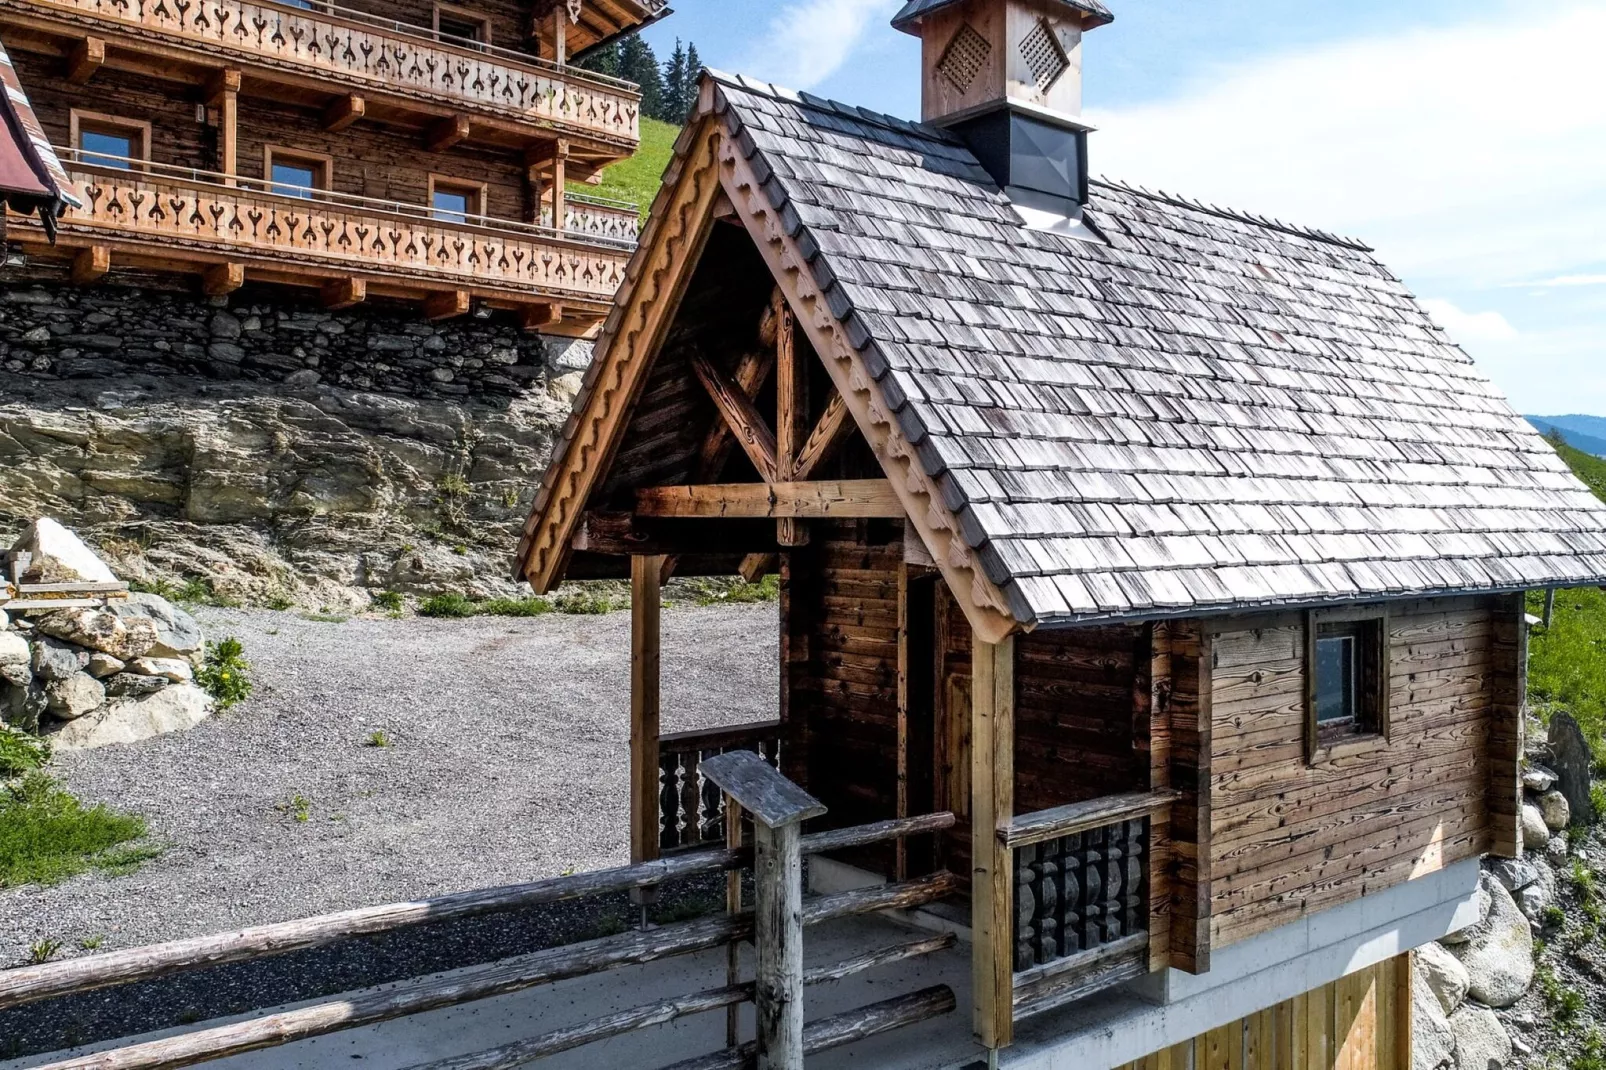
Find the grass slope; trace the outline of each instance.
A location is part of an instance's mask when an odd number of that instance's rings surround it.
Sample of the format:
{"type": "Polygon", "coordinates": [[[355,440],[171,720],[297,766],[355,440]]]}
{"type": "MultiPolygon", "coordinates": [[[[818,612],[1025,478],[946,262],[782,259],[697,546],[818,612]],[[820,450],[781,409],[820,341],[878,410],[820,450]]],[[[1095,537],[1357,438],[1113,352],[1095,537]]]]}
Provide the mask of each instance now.
{"type": "Polygon", "coordinates": [[[628,201],[639,205],[644,219],[660,186],[663,174],[671,158],[674,143],[680,132],[681,127],[644,117],[640,124],[640,144],[637,152],[632,156],[608,167],[603,171],[600,185],[570,182],[567,187],[571,193],[628,201]]]}

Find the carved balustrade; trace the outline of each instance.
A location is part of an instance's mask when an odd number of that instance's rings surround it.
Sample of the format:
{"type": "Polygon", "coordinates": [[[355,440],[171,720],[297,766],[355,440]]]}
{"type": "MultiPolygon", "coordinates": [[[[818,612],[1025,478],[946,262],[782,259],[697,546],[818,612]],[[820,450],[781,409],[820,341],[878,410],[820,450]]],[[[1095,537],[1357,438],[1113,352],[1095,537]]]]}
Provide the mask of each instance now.
{"type": "MultiPolygon", "coordinates": [[[[629,203],[569,194],[565,202],[565,229],[567,233],[620,241],[633,242],[638,238],[640,229],[640,212],[637,206],[629,203]]],[[[541,224],[550,227],[552,223],[552,209],[550,203],[542,205],[541,224]]]]}
{"type": "Polygon", "coordinates": [[[667,851],[726,843],[724,793],[701,773],[701,762],[733,750],[755,751],[772,766],[778,766],[780,722],[770,721],[736,727],[675,733],[659,737],[659,780],[660,850],[667,851]]]}

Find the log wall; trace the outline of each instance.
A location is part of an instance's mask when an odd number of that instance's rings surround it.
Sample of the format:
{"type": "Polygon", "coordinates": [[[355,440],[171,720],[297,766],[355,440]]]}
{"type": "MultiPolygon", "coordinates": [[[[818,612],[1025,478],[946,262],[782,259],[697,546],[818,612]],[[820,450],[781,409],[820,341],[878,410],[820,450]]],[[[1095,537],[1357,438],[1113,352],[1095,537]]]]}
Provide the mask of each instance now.
{"type": "Polygon", "coordinates": [[[1497,769],[1516,770],[1518,732],[1494,732],[1495,725],[1514,719],[1509,705],[1497,712],[1494,680],[1515,670],[1512,644],[1496,645],[1496,619],[1510,599],[1444,599],[1394,605],[1387,618],[1392,737],[1371,749],[1307,763],[1303,741],[1306,686],[1304,617],[1300,614],[1247,618],[1212,626],[1209,635],[1211,734],[1209,864],[1211,945],[1225,945],[1481,854],[1492,847],[1489,793],[1497,769]]]}

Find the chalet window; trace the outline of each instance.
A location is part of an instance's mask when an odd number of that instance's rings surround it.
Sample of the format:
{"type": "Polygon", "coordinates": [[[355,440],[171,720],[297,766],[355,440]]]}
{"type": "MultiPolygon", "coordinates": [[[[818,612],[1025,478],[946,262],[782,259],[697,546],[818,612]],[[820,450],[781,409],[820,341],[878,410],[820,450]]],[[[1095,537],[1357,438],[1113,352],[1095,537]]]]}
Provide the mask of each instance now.
{"type": "Polygon", "coordinates": [[[470,11],[436,3],[434,10],[434,30],[437,37],[458,44],[469,43],[490,44],[491,36],[490,19],[470,11]]]}
{"type": "Polygon", "coordinates": [[[484,185],[454,180],[432,175],[430,179],[430,210],[433,217],[443,221],[460,223],[479,222],[485,213],[486,189],[484,185]]]}
{"type": "Polygon", "coordinates": [[[1314,762],[1343,751],[1351,744],[1388,739],[1389,729],[1386,615],[1376,610],[1347,609],[1311,612],[1307,625],[1307,685],[1306,748],[1308,758],[1314,762]]]}
{"type": "Polygon", "coordinates": [[[96,113],[74,110],[71,114],[71,136],[78,160],[82,163],[127,170],[136,168],[149,160],[150,138],[150,124],[96,113]]]}
{"type": "Polygon", "coordinates": [[[312,199],[318,191],[329,189],[332,167],[330,158],[319,154],[306,153],[269,147],[265,151],[265,175],[269,183],[270,192],[283,196],[312,199]]]}

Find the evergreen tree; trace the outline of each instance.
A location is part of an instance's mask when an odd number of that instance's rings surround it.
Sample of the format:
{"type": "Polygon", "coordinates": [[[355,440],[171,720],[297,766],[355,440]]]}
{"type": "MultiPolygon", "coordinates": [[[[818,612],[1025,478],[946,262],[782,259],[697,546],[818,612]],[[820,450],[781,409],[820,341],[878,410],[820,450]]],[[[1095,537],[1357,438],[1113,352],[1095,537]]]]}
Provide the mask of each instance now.
{"type": "MultiPolygon", "coordinates": [[[[651,46],[634,33],[623,38],[620,44],[620,77],[637,84],[641,93],[641,113],[647,117],[664,119],[663,82],[659,65],[651,46]]],[[[678,122],[684,117],[678,116],[671,121],[678,122]]]]}
{"type": "Polygon", "coordinates": [[[689,111],[696,100],[698,83],[703,67],[700,57],[694,43],[689,43],[687,48],[685,68],[685,87],[683,95],[685,103],[685,110],[689,111]]]}
{"type": "Polygon", "coordinates": [[[614,41],[591,52],[577,65],[582,69],[602,74],[611,77],[622,77],[621,49],[618,41],[614,41]]]}
{"type": "Polygon", "coordinates": [[[688,101],[686,95],[687,71],[687,54],[679,38],[677,38],[671,59],[664,65],[663,80],[663,107],[665,119],[676,123],[683,122],[688,110],[688,101]]]}

